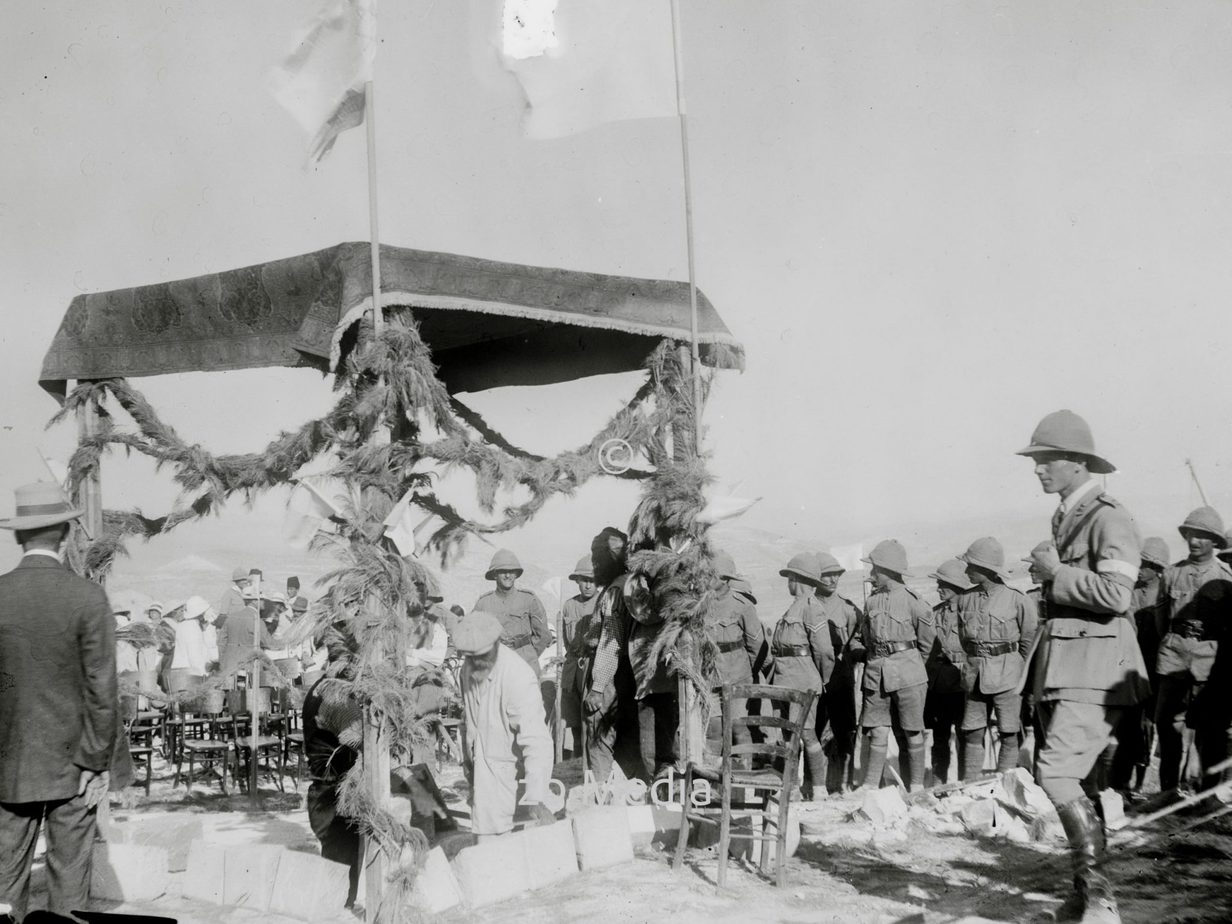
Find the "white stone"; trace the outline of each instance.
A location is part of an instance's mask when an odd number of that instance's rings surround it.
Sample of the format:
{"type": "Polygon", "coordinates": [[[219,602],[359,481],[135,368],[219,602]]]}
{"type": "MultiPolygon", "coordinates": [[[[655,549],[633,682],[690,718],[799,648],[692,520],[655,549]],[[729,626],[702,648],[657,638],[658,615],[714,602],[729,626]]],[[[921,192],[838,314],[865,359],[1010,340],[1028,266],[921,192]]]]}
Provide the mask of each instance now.
{"type": "Polygon", "coordinates": [[[869,790],[864,796],[860,811],[864,817],[876,824],[881,825],[889,824],[907,814],[907,806],[898,788],[894,787],[888,787],[879,789],[869,790]]]}
{"type": "Polygon", "coordinates": [[[213,904],[223,904],[225,873],[225,847],[194,840],[189,846],[186,871],[182,880],[181,891],[184,898],[213,904]]]}
{"type": "Polygon", "coordinates": [[[486,839],[480,843],[460,851],[453,861],[453,868],[464,900],[470,908],[479,908],[508,899],[528,889],[531,878],[523,839],[517,833],[486,839]]]}
{"type": "Polygon", "coordinates": [[[1107,830],[1114,831],[1124,827],[1127,823],[1124,808],[1124,802],[1122,796],[1114,790],[1109,789],[1100,792],[1099,797],[1102,808],[1104,823],[1107,830]]]}
{"type": "Polygon", "coordinates": [[[272,845],[246,845],[226,848],[224,870],[224,905],[238,905],[263,911],[268,910],[278,866],[283,851],[280,847],[272,845]]]}
{"type": "Polygon", "coordinates": [[[609,807],[598,807],[581,812],[572,817],[576,854],[582,870],[598,869],[633,861],[633,845],[628,823],[627,806],[609,807]]]}
{"type": "Polygon", "coordinates": [[[537,889],[552,885],[579,873],[578,861],[574,843],[572,826],[567,820],[550,825],[526,828],[520,834],[523,843],[530,875],[530,889],[537,889]]]}
{"type": "Polygon", "coordinates": [[[125,821],[116,821],[109,828],[106,839],[118,843],[163,847],[168,853],[168,869],[173,872],[186,870],[190,844],[203,837],[203,825],[200,818],[189,815],[164,815],[146,816],[136,815],[125,821]]]}
{"type": "Polygon", "coordinates": [[[450,864],[441,848],[436,847],[429,852],[423,866],[417,873],[412,894],[412,901],[415,907],[429,914],[438,914],[460,905],[463,899],[461,888],[450,864]]]}
{"type": "Polygon", "coordinates": [[[166,892],[170,877],[167,868],[167,852],[161,848],[152,846],[94,842],[93,849],[90,888],[90,895],[96,899],[125,902],[142,902],[154,900],[166,892]]]}
{"type": "Polygon", "coordinates": [[[335,915],[344,907],[349,887],[349,869],[347,865],[327,860],[319,856],[302,852],[283,850],[279,859],[268,906],[271,912],[310,921],[327,916],[335,915]]]}

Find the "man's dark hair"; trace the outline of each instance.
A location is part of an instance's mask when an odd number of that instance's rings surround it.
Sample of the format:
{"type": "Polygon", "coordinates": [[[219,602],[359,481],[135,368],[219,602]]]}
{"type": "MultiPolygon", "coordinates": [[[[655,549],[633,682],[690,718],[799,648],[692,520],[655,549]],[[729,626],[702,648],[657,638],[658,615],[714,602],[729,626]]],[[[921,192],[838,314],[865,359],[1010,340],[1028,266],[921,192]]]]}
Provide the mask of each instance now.
{"type": "Polygon", "coordinates": [[[15,530],[15,541],[22,546],[38,541],[54,541],[58,543],[63,541],[67,534],[69,526],[66,522],[47,526],[21,530],[15,530]]]}
{"type": "Polygon", "coordinates": [[[610,547],[609,538],[618,537],[623,541],[627,550],[628,536],[616,527],[607,526],[591,542],[591,560],[595,582],[599,586],[607,585],[625,571],[626,554],[618,556],[613,553],[610,547]]]}

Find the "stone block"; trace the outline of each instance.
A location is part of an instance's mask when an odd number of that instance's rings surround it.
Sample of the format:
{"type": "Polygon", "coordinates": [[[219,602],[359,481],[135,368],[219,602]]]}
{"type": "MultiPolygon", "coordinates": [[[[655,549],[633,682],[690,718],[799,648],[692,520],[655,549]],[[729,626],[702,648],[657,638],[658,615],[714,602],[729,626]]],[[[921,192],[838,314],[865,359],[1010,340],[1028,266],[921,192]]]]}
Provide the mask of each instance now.
{"type": "Polygon", "coordinates": [[[274,845],[246,845],[226,848],[224,868],[224,904],[240,906],[264,911],[268,910],[278,866],[283,849],[274,845]]]}
{"type": "Polygon", "coordinates": [[[90,892],[92,898],[109,901],[130,902],[153,901],[165,892],[169,882],[166,850],[153,846],[96,842],[93,846],[90,892]]]}
{"type": "Polygon", "coordinates": [[[349,870],[347,865],[327,860],[309,853],[283,850],[279,859],[268,906],[271,912],[310,921],[327,916],[336,916],[345,904],[349,886],[349,870]]]}
{"type": "Polygon", "coordinates": [[[528,889],[531,880],[523,838],[513,834],[487,839],[458,853],[453,862],[453,868],[464,900],[470,908],[481,908],[510,898],[528,889]]]}
{"type": "Polygon", "coordinates": [[[1099,793],[1100,804],[1102,808],[1104,823],[1107,830],[1112,831],[1118,830],[1126,825],[1127,819],[1125,814],[1123,797],[1117,791],[1108,789],[1099,793]]]}
{"type": "Polygon", "coordinates": [[[566,821],[544,826],[527,828],[520,832],[530,874],[530,889],[537,889],[554,884],[578,873],[578,863],[571,824],[566,821]]]}
{"type": "Polygon", "coordinates": [[[628,823],[634,849],[644,849],[655,843],[675,845],[675,840],[681,824],[681,813],[678,807],[670,803],[664,806],[656,805],[639,805],[627,807],[628,823]]]}
{"type": "Polygon", "coordinates": [[[1036,784],[1030,773],[1023,768],[1019,767],[1004,773],[1001,780],[1005,795],[1004,803],[1011,809],[1026,818],[1033,818],[1053,812],[1053,807],[1051,801],[1041,787],[1036,784]]]}
{"type": "Polygon", "coordinates": [[[960,813],[960,817],[967,831],[974,835],[986,836],[992,834],[998,820],[997,804],[995,800],[985,798],[976,800],[964,806],[960,813]]]}
{"type": "Polygon", "coordinates": [[[172,873],[186,870],[190,843],[203,838],[203,825],[200,818],[188,815],[164,815],[144,816],[138,815],[128,820],[115,822],[107,832],[107,839],[119,843],[160,847],[167,850],[169,869],[172,873]]]}
{"type": "Polygon", "coordinates": [[[895,787],[887,787],[879,789],[869,790],[864,796],[860,810],[863,816],[875,824],[882,825],[892,824],[895,820],[906,815],[907,807],[899,789],[895,787]]]}
{"type": "Polygon", "coordinates": [[[582,870],[598,869],[633,861],[633,844],[628,822],[627,806],[598,807],[581,812],[572,817],[576,854],[582,870]]]}
{"type": "Polygon", "coordinates": [[[212,904],[222,904],[224,895],[225,869],[225,848],[218,845],[208,844],[200,840],[194,840],[189,846],[186,869],[182,882],[182,895],[189,899],[212,904]]]}
{"type": "Polygon", "coordinates": [[[461,904],[463,898],[460,886],[452,868],[443,850],[436,846],[429,853],[415,880],[412,896],[412,902],[415,907],[428,914],[439,914],[461,904]]]}

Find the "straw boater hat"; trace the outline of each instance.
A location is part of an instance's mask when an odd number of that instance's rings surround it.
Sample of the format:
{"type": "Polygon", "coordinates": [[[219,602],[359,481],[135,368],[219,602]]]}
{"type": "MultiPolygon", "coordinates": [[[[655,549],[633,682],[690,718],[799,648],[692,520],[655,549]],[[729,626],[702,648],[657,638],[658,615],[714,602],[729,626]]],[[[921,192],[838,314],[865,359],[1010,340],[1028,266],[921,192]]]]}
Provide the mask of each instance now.
{"type": "Polygon", "coordinates": [[[1079,416],[1066,408],[1052,413],[1043,418],[1032,433],[1029,445],[1015,454],[1031,457],[1045,453],[1061,453],[1079,455],[1086,459],[1088,471],[1097,474],[1109,474],[1116,471],[1115,465],[1095,453],[1093,437],[1089,425],[1079,416]]]}
{"type": "Polygon", "coordinates": [[[588,554],[578,560],[573,571],[569,576],[570,580],[579,580],[594,581],[594,571],[591,556],[588,554]]]}
{"type": "Polygon", "coordinates": [[[82,516],[85,511],[73,507],[67,499],[59,485],[49,482],[37,482],[15,488],[15,509],[13,517],[0,519],[0,528],[16,530],[36,529],[68,522],[82,516]]]}
{"type": "Polygon", "coordinates": [[[969,590],[974,586],[967,576],[964,562],[957,558],[944,561],[935,571],[927,575],[942,584],[943,583],[962,591],[969,590]]]}
{"type": "Polygon", "coordinates": [[[1007,579],[1011,574],[1005,566],[1005,557],[1003,548],[998,540],[993,537],[983,537],[974,541],[969,547],[966,552],[958,556],[958,560],[962,561],[995,574],[1003,579],[1007,579]]]}
{"type": "Polygon", "coordinates": [[[455,650],[462,655],[477,655],[489,651],[498,643],[502,633],[501,623],[495,616],[483,611],[475,611],[462,619],[454,629],[453,638],[455,650]]]}

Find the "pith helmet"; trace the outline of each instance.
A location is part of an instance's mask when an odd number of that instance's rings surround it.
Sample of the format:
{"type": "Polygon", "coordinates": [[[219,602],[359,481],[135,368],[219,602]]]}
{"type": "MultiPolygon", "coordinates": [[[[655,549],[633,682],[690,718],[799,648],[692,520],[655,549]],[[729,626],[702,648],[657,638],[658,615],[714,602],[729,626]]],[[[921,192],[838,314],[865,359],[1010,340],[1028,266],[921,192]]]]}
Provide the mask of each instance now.
{"type": "Polygon", "coordinates": [[[750,603],[757,604],[757,599],[754,594],[751,586],[745,578],[735,578],[730,581],[730,587],[733,592],[742,595],[747,598],[750,603]]]}
{"type": "Polygon", "coordinates": [[[1217,511],[1207,505],[1196,509],[1188,515],[1178,529],[1182,536],[1187,532],[1194,532],[1214,540],[1217,546],[1221,548],[1227,548],[1224,525],[1221,517],[1217,511]]]}
{"type": "Polygon", "coordinates": [[[815,586],[819,582],[820,574],[820,564],[819,557],[814,553],[797,553],[790,559],[785,568],[780,570],[780,575],[791,579],[799,579],[815,586]]]}
{"type": "Polygon", "coordinates": [[[1165,540],[1159,537],[1149,537],[1143,541],[1141,556],[1144,563],[1157,565],[1160,569],[1165,569],[1169,566],[1171,557],[1169,548],[1165,540]]]}
{"type": "Polygon", "coordinates": [[[591,557],[590,555],[586,555],[579,559],[573,571],[569,576],[570,580],[576,580],[581,579],[590,581],[594,581],[594,572],[591,557]]]}
{"type": "Polygon", "coordinates": [[[38,482],[15,488],[15,509],[13,517],[0,519],[0,528],[19,530],[36,529],[68,522],[81,516],[84,511],[75,507],[68,501],[59,485],[51,482],[38,482]]]}
{"type": "Polygon", "coordinates": [[[974,586],[966,575],[965,564],[958,559],[951,559],[942,563],[935,572],[930,573],[929,577],[963,591],[970,589],[974,586]]]}
{"type": "Polygon", "coordinates": [[[495,573],[499,571],[516,571],[519,576],[523,573],[523,569],[515,554],[511,551],[506,549],[500,549],[494,555],[488,570],[485,575],[486,580],[495,580],[495,573]]]}
{"type": "Polygon", "coordinates": [[[999,541],[992,537],[983,537],[974,541],[969,547],[966,552],[958,556],[959,560],[992,572],[1003,578],[1007,578],[1009,573],[1005,566],[1005,557],[1003,548],[999,541]]]}
{"type": "Polygon", "coordinates": [[[841,565],[835,557],[825,551],[818,553],[819,564],[820,566],[819,571],[820,575],[833,574],[840,574],[844,573],[846,569],[841,565]]]}
{"type": "Polygon", "coordinates": [[[1085,420],[1070,410],[1064,409],[1045,416],[1037,426],[1031,436],[1029,445],[1015,454],[1026,456],[1049,452],[1060,452],[1077,454],[1086,458],[1089,471],[1096,474],[1108,474],[1116,471],[1115,466],[1102,457],[1096,454],[1091,430],[1085,420]]]}
{"type": "Polygon", "coordinates": [[[902,544],[895,539],[888,539],[880,542],[876,545],[866,558],[861,559],[864,563],[904,576],[909,574],[906,552],[902,544]]]}
{"type": "Polygon", "coordinates": [[[720,550],[713,553],[713,565],[717,574],[720,578],[728,580],[737,578],[739,574],[733,558],[724,551],[720,550]]]}

